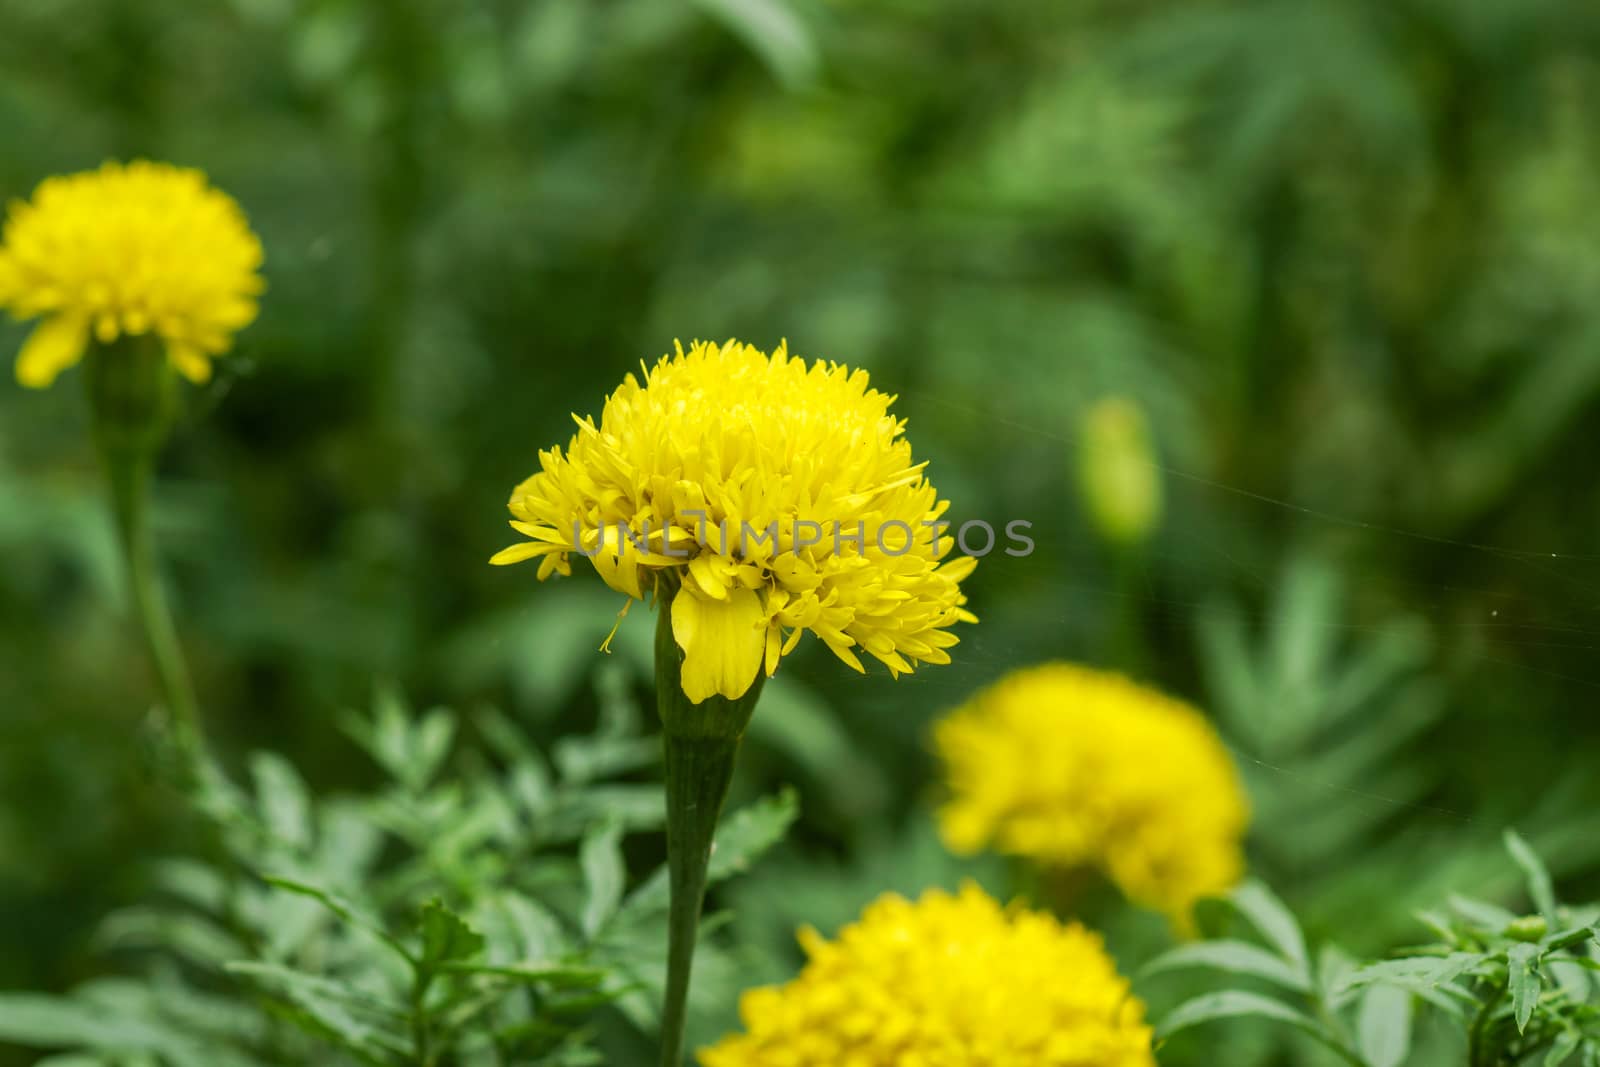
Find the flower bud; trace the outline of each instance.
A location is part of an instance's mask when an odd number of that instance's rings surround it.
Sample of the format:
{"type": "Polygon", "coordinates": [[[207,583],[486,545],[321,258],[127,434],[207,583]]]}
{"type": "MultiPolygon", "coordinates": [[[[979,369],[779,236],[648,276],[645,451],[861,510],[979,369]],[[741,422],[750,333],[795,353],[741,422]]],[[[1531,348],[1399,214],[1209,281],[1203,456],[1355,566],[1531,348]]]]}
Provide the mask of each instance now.
{"type": "Polygon", "coordinates": [[[1159,469],[1145,414],[1132,399],[1113,396],[1098,401],[1086,414],[1081,424],[1077,475],[1085,506],[1097,530],[1107,541],[1121,548],[1145,542],[1161,519],[1162,495],[1159,469]]]}
{"type": "Polygon", "coordinates": [[[1505,936],[1513,940],[1524,942],[1539,942],[1548,932],[1548,923],[1541,915],[1529,915],[1517,918],[1507,925],[1504,932],[1505,936]]]}

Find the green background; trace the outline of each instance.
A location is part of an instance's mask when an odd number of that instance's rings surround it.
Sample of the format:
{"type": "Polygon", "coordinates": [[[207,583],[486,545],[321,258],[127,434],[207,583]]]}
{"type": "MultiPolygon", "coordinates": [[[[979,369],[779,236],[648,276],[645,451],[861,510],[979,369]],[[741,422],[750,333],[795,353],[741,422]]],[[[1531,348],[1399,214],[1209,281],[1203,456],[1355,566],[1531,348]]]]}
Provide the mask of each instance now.
{"type": "MultiPolygon", "coordinates": [[[[833,930],[879,892],[981,877],[1002,893],[1017,885],[1003,865],[945,857],[929,827],[938,789],[926,738],[930,720],[1009,668],[1059,656],[1129,670],[1215,713],[1258,809],[1251,865],[1298,909],[1311,935],[1367,954],[1421,938],[1409,915],[1453,887],[1516,903],[1518,877],[1499,851],[1500,828],[1513,823],[1544,853],[1570,899],[1599,891],[1596,632],[1600,630],[1600,9],[1549,0],[1287,0],[1248,2],[585,0],[0,0],[0,196],[25,197],[42,177],[140,155],[203,168],[242,203],[268,252],[263,310],[206,389],[192,391],[163,465],[156,520],[209,727],[226,761],[272,747],[327,789],[370,775],[333,721],[389,681],[420,705],[501,706],[546,740],[594,719],[588,679],[620,601],[591,575],[539,586],[531,566],[495,570],[509,489],[631,370],[689,338],[738,338],[865,367],[888,393],[956,519],[1031,520],[1036,553],[987,559],[967,584],[976,614],[951,667],[861,680],[811,640],[792,658],[746,749],[739,795],[797,782],[805,815],[790,842],[719,896],[771,979],[793,972],[796,923],[833,930]],[[1135,398],[1152,420],[1165,497],[1164,522],[1141,551],[1117,554],[1097,535],[1073,480],[1082,412],[1108,394],[1135,398]]],[[[185,844],[181,813],[138,761],[151,686],[129,621],[77,373],[42,394],[0,387],[0,988],[60,989],[117,964],[91,937],[98,915],[141,894],[142,862],[185,844]]],[[[1163,944],[1162,925],[1093,890],[1079,902],[1129,968],[1163,944]]],[[[1253,1063],[1272,1059],[1247,1027],[1185,1036],[1170,1061],[1253,1063]]],[[[648,644],[648,613],[625,622],[623,643],[648,644]]],[[[4,325],[0,352],[14,353],[27,327],[4,325]]]]}

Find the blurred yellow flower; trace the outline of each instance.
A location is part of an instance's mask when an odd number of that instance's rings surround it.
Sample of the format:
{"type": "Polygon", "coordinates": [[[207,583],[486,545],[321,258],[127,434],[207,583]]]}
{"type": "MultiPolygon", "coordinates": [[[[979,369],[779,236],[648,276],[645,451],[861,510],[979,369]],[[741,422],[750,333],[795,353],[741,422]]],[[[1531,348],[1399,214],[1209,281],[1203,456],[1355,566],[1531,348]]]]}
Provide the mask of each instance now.
{"type": "Polygon", "coordinates": [[[108,345],[124,334],[159,336],[173,365],[193,382],[204,382],[210,375],[210,357],[227,351],[234,333],[256,318],[262,249],[235,200],[208,185],[203,172],[138,160],[125,166],[111,161],[97,170],[45,179],[30,200],[11,203],[0,246],[0,305],[19,319],[41,318],[16,360],[16,377],[25,387],[49,386],[61,371],[79,361],[91,338],[108,345]]]}
{"type": "Polygon", "coordinates": [[[733,700],[746,693],[763,667],[769,676],[807,629],[814,633],[842,660],[861,671],[858,648],[878,658],[897,676],[920,663],[947,663],[956,621],[973,621],[958,583],[976,566],[971,556],[940,563],[955,545],[940,519],[946,509],[902,435],[904,423],[888,413],[893,398],[870,388],[866,371],[790,357],[782,344],[772,355],[731,340],[723,345],[699,342],[643,370],[643,384],[630,373],[606,402],[600,421],[574,416],[579,428],[566,447],[540,452],[541,469],[515,488],[509,503],[513,527],[531,539],[496,554],[495,564],[540,557],[539,578],[569,573],[573,551],[587,557],[609,586],[635,599],[653,592],[671,595],[672,636],[683,653],[682,688],[695,704],[716,693],[733,700]]]}
{"type": "Polygon", "coordinates": [[[1248,822],[1248,802],[1228,752],[1207,720],[1195,708],[1117,675],[1061,662],[1016,671],[979,693],[935,726],[934,742],[945,768],[951,796],[938,815],[942,834],[950,848],[966,854],[988,846],[1053,867],[1097,867],[1131,899],[1169,914],[1180,927],[1187,927],[1195,900],[1229,890],[1243,873],[1242,838],[1248,822]]]}
{"type": "Polygon", "coordinates": [[[1144,1011],[1094,933],[1041,912],[1005,908],[970,884],[955,895],[931,890],[915,903],[893,894],[878,899],[832,943],[808,928],[800,934],[809,961],[797,979],[784,986],[749,990],[739,1008],[746,1031],[699,1052],[702,1067],[1137,1067],[1153,1067],[1150,1030],[1143,1022],[1144,1011]]]}

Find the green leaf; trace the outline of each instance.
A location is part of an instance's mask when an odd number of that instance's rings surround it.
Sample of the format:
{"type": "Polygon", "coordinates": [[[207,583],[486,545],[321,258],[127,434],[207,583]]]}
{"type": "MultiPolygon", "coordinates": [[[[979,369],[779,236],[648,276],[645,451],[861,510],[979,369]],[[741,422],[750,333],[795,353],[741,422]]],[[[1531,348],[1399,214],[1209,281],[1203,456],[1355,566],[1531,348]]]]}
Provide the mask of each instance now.
{"type": "Polygon", "coordinates": [[[42,1048],[88,1048],[119,1052],[158,1051],[168,1042],[170,1036],[159,1027],[143,1020],[122,1018],[110,1014],[102,1007],[81,1002],[70,998],[38,994],[0,994],[0,1039],[7,1043],[42,1048]]]}
{"type": "Polygon", "coordinates": [[[787,86],[802,86],[814,82],[820,63],[819,49],[810,29],[786,0],[696,0],[699,6],[724,24],[762,58],[775,75],[787,86]]]}
{"type": "Polygon", "coordinates": [[[1197,967],[1260,978],[1297,992],[1308,992],[1311,986],[1294,967],[1279,957],[1253,944],[1231,940],[1213,940],[1182,945],[1158,957],[1145,966],[1141,975],[1148,976],[1174,970],[1197,967]]]}
{"type": "Polygon", "coordinates": [[[1411,1041],[1412,997],[1407,990],[1391,986],[1375,986],[1367,990],[1361,1000],[1357,1018],[1358,1049],[1370,1067],[1396,1067],[1405,1062],[1411,1041]]]}
{"type": "Polygon", "coordinates": [[[455,716],[447,709],[435,708],[426,713],[412,733],[409,760],[409,779],[415,788],[421,788],[433,781],[450,752],[457,728],[455,716]]]}
{"type": "Polygon", "coordinates": [[[1507,953],[1508,984],[1512,1000],[1512,1007],[1519,1034],[1524,1031],[1541,991],[1542,983],[1537,967],[1538,947],[1532,944],[1520,943],[1512,946],[1507,953]]]}
{"type": "Polygon", "coordinates": [[[315,900],[349,925],[363,930],[373,935],[400,955],[410,964],[415,965],[415,960],[407,946],[387,931],[378,919],[365,913],[340,895],[318,887],[279,876],[262,876],[265,882],[280,889],[315,900]]]}
{"type": "Polygon", "coordinates": [[[1442,956],[1419,956],[1385,961],[1361,967],[1346,978],[1340,992],[1376,985],[1387,985],[1409,990],[1434,989],[1456,978],[1488,959],[1486,955],[1475,953],[1453,953],[1442,956]]]}
{"type": "Polygon", "coordinates": [[[1540,944],[1545,953],[1570,949],[1583,943],[1593,941],[1600,944],[1600,930],[1593,926],[1583,926],[1549,935],[1540,944]]]}
{"type": "Polygon", "coordinates": [[[1526,841],[1513,830],[1507,829],[1504,834],[1504,840],[1507,850],[1524,873],[1530,899],[1541,915],[1553,926],[1557,920],[1557,908],[1552,879],[1546,866],[1526,841]]]}
{"type": "Polygon", "coordinates": [[[1253,993],[1233,990],[1206,994],[1185,1002],[1168,1015],[1156,1028],[1155,1037],[1158,1042],[1164,1041],[1180,1031],[1221,1019],[1241,1017],[1255,1017],[1283,1022],[1326,1042],[1337,1045],[1314,1018],[1279,1001],[1253,993]]]}
{"type": "Polygon", "coordinates": [[[626,872],[620,846],[624,829],[617,823],[608,823],[587,835],[580,846],[579,859],[583,871],[586,895],[582,916],[582,930],[591,940],[619,909],[625,885],[626,872]]]}
{"type": "Polygon", "coordinates": [[[1569,1029],[1562,1032],[1554,1041],[1547,1056],[1543,1062],[1545,1067],[1561,1067],[1578,1049],[1583,1040],[1581,1031],[1569,1029]]]}
{"type": "Polygon", "coordinates": [[[1231,892],[1229,899],[1237,909],[1294,967],[1297,973],[1309,984],[1309,960],[1303,936],[1296,920],[1286,906],[1264,884],[1250,879],[1231,892]]]}
{"type": "Polygon", "coordinates": [[[1492,903],[1451,893],[1448,899],[1450,908],[1467,920],[1485,930],[1498,934],[1518,918],[1515,913],[1492,903]]]}
{"type": "Polygon", "coordinates": [[[489,964],[449,963],[443,969],[452,973],[494,976],[527,983],[547,983],[558,986],[589,987],[600,985],[610,974],[605,968],[557,962],[530,962],[500,965],[489,964]]]}
{"type": "Polygon", "coordinates": [[[554,748],[554,762],[563,781],[569,784],[581,784],[619,775],[655,765],[661,758],[660,741],[653,737],[611,737],[568,738],[554,748]]]}
{"type": "Polygon", "coordinates": [[[800,813],[796,791],[787,788],[775,795],[762,798],[736,812],[720,824],[715,837],[708,870],[708,882],[716,882],[747,870],[756,858],[781,841],[800,813]]]}
{"type": "Polygon", "coordinates": [[[288,761],[273,753],[258,752],[251,755],[250,766],[255,786],[256,804],[269,831],[281,841],[297,850],[309,847],[312,837],[311,803],[305,782],[288,761]]]}
{"type": "MultiPolygon", "coordinates": [[[[707,881],[709,886],[746,870],[756,859],[782,840],[800,813],[795,790],[785,789],[775,795],[764,797],[724,818],[717,830],[708,867],[707,881]]],[[[622,909],[626,921],[635,921],[666,910],[669,900],[668,872],[664,866],[646,879],[628,898],[622,909]]]]}
{"type": "Polygon", "coordinates": [[[224,971],[247,978],[269,988],[295,994],[297,999],[340,1005],[353,1013],[382,1021],[400,1021],[407,1018],[407,1006],[397,1001],[391,1002],[348,981],[302,971],[284,965],[255,961],[242,960],[225,963],[224,971]]]}
{"type": "Polygon", "coordinates": [[[417,966],[425,973],[430,973],[445,964],[469,960],[481,953],[485,946],[485,938],[463,919],[447,908],[436,897],[423,905],[419,926],[422,950],[417,966]]]}
{"type": "Polygon", "coordinates": [[[96,941],[111,948],[137,948],[159,950],[207,966],[213,966],[246,953],[243,944],[223,926],[205,917],[190,913],[153,908],[127,908],[108,917],[96,932],[96,941]]]}

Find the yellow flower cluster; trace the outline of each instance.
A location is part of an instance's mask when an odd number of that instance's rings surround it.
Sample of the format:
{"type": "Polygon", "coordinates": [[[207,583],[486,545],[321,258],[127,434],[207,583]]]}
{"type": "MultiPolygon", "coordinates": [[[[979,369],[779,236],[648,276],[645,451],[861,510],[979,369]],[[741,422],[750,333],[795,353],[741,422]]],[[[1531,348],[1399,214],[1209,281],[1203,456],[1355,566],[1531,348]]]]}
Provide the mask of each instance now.
{"type": "Polygon", "coordinates": [[[973,621],[958,584],[976,565],[970,556],[941,563],[955,545],[939,521],[946,509],[902,435],[905,423],[888,413],[893,398],[870,388],[866,371],[790,357],[782,345],[771,355],[731,340],[725,344],[697,343],[643,370],[643,383],[630,374],[608,399],[599,422],[574,416],[579,429],[566,448],[540,452],[541,469],[514,489],[509,505],[513,528],[531,538],[494,556],[496,564],[539,557],[539,579],[570,572],[572,552],[587,556],[609,586],[633,598],[672,590],[671,620],[674,639],[683,652],[682,689],[695,704],[716,693],[733,700],[746,693],[763,667],[769,676],[807,629],[817,635],[839,658],[861,671],[858,648],[881,660],[896,677],[919,663],[946,663],[956,621],[973,621]]]}
{"type": "Polygon", "coordinates": [[[1150,1030],[1143,1022],[1144,1010],[1093,933],[1040,912],[1004,908],[970,884],[954,895],[932,890],[915,903],[893,894],[878,899],[832,943],[808,928],[800,936],[810,962],[788,985],[747,991],[740,1004],[745,1031],[700,1052],[702,1067],[1153,1067],[1150,1030]]]}
{"type": "Polygon", "coordinates": [[[11,203],[0,246],[0,306],[19,318],[42,318],[17,358],[16,376],[23,385],[42,389],[81,358],[91,337],[107,345],[123,335],[158,335],[173,365],[190,380],[203,383],[210,375],[210,358],[230,348],[233,334],[255,319],[263,250],[234,199],[209,186],[202,172],[141,161],[129,164],[107,163],[98,170],[45,179],[30,200],[11,203]]]}
{"type": "Polygon", "coordinates": [[[1186,926],[1195,900],[1228,890],[1242,874],[1241,840],[1248,822],[1248,803],[1227,750],[1205,718],[1195,708],[1117,675],[1062,662],[1016,671],[978,694],[935,726],[934,742],[945,766],[952,797],[939,813],[942,835],[952,849],[968,853],[989,846],[1055,867],[1098,866],[1132,899],[1167,913],[1186,926]]]}

